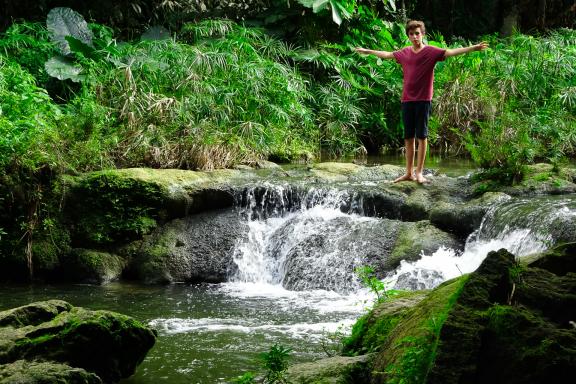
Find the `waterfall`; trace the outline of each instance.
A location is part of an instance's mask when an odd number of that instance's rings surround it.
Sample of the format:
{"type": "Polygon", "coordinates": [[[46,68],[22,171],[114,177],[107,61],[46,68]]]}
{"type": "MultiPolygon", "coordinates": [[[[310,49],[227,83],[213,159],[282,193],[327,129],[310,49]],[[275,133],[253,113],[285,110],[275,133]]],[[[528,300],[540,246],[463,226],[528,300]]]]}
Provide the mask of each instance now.
{"type": "Polygon", "coordinates": [[[280,285],[293,290],[327,289],[342,292],[357,290],[360,284],[352,271],[363,263],[363,236],[354,237],[355,233],[366,231],[377,219],[345,213],[351,209],[353,199],[347,191],[327,188],[295,188],[288,185],[268,184],[246,189],[236,202],[241,208],[241,213],[247,220],[249,229],[247,237],[240,240],[236,246],[233,257],[237,270],[231,281],[280,285]]]}
{"type": "Polygon", "coordinates": [[[576,198],[572,196],[547,196],[533,198],[517,198],[492,207],[484,217],[478,230],[471,234],[467,240],[464,250],[461,254],[451,249],[442,248],[431,255],[422,254],[422,259],[412,263],[403,261],[398,269],[385,281],[399,289],[430,289],[444,281],[476,270],[489,252],[505,248],[518,258],[545,250],[560,242],[573,240],[576,227],[576,198]]]}
{"type": "MultiPolygon", "coordinates": [[[[249,226],[248,236],[239,240],[234,251],[233,259],[237,267],[231,281],[274,285],[297,291],[324,289],[342,293],[353,292],[361,288],[353,269],[367,264],[367,254],[382,256],[382,238],[393,230],[393,225],[383,219],[362,216],[362,197],[345,190],[327,187],[322,188],[269,183],[247,188],[237,198],[236,204],[249,226]]],[[[475,270],[490,251],[504,248],[520,257],[545,250],[559,242],[573,240],[575,230],[576,198],[572,196],[546,196],[527,198],[514,198],[493,206],[484,217],[479,228],[467,240],[463,252],[443,247],[429,255],[423,253],[417,262],[402,261],[400,266],[385,279],[388,287],[411,290],[432,288],[444,281],[475,270]]]]}

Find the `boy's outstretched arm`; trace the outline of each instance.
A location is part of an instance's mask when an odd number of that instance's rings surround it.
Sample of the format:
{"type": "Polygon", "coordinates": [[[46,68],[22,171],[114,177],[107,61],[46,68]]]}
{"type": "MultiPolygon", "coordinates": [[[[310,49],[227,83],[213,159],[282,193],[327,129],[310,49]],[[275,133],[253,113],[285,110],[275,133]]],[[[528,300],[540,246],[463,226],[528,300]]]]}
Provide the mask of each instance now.
{"type": "Polygon", "coordinates": [[[449,49],[446,49],[444,57],[448,57],[455,56],[467,53],[474,51],[480,51],[485,49],[489,47],[487,42],[482,42],[477,44],[466,47],[449,49]]]}
{"type": "Polygon", "coordinates": [[[355,48],[355,52],[362,54],[371,54],[383,59],[394,59],[394,57],[393,52],[383,51],[379,51],[362,48],[358,47],[360,48],[355,48]]]}

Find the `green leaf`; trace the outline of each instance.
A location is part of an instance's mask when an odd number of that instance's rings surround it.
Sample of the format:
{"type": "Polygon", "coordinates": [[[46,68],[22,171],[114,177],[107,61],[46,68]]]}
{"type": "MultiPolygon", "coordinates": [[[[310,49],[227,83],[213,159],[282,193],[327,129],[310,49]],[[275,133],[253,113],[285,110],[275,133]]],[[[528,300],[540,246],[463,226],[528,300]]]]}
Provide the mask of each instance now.
{"type": "Polygon", "coordinates": [[[54,56],[45,63],[45,69],[48,74],[53,77],[63,80],[69,79],[75,82],[79,82],[85,79],[87,77],[85,75],[81,75],[83,68],[79,65],[72,62],[66,58],[62,56],[54,56]]]}
{"type": "Polygon", "coordinates": [[[71,51],[68,41],[66,39],[67,36],[71,36],[92,47],[92,41],[93,35],[82,15],[69,8],[62,7],[52,8],[48,14],[46,23],[48,31],[50,32],[53,42],[55,42],[63,55],[69,55],[71,51]]]}
{"type": "Polygon", "coordinates": [[[67,42],[71,51],[72,52],[81,54],[85,57],[93,58],[96,56],[96,52],[95,48],[79,40],[72,36],[66,36],[65,39],[67,42]]]}

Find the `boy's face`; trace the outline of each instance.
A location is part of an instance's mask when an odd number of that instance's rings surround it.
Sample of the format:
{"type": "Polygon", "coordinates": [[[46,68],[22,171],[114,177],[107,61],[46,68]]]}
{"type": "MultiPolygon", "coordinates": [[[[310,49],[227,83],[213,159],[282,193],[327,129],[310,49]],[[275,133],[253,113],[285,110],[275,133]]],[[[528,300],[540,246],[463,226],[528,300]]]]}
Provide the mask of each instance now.
{"type": "Polygon", "coordinates": [[[420,28],[421,27],[419,27],[409,31],[408,36],[410,41],[413,45],[416,48],[420,48],[422,45],[423,34],[420,28]]]}

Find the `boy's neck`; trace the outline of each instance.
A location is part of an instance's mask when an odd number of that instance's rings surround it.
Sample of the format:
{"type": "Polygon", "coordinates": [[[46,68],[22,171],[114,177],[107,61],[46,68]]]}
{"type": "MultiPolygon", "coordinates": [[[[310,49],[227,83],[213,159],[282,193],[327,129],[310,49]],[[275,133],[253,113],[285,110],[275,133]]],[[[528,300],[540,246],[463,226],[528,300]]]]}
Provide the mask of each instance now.
{"type": "Polygon", "coordinates": [[[419,44],[413,44],[411,48],[414,53],[418,53],[419,52],[425,47],[425,44],[423,43],[419,44]]]}

